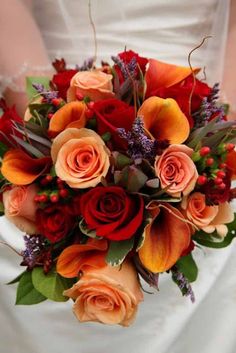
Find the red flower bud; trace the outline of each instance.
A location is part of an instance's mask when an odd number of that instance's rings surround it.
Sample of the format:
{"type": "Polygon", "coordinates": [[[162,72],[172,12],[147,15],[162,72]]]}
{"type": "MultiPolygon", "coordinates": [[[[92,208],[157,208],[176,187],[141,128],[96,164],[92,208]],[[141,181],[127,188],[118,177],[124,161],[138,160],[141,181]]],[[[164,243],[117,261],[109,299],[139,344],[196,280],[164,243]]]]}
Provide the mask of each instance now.
{"type": "Polygon", "coordinates": [[[46,176],[45,179],[49,182],[50,182],[54,179],[53,178],[50,174],[46,176]]]}
{"type": "Polygon", "coordinates": [[[68,189],[61,189],[59,192],[60,197],[64,198],[68,197],[69,193],[68,189]]]}
{"type": "Polygon", "coordinates": [[[219,166],[220,169],[222,169],[226,168],[226,163],[220,163],[219,166]]]}
{"type": "Polygon", "coordinates": [[[208,146],[205,146],[201,148],[199,152],[202,157],[208,155],[209,154],[211,150],[208,146]]]}
{"type": "Polygon", "coordinates": [[[84,98],[84,96],[80,93],[76,93],[76,98],[80,101],[82,101],[84,98]]]}
{"type": "Polygon", "coordinates": [[[218,177],[217,176],[214,180],[215,185],[219,185],[223,183],[223,182],[222,178],[218,177]]]}
{"type": "Polygon", "coordinates": [[[226,148],[227,152],[229,152],[233,150],[234,150],[235,146],[233,143],[229,143],[225,145],[225,150],[226,148]]]}
{"type": "Polygon", "coordinates": [[[43,202],[43,203],[48,201],[48,196],[45,194],[43,194],[39,196],[39,202],[43,202]]]}
{"type": "Polygon", "coordinates": [[[224,190],[226,188],[226,184],[224,183],[220,183],[222,184],[217,185],[217,188],[221,190],[224,190]]]}
{"type": "Polygon", "coordinates": [[[49,120],[53,117],[54,114],[53,113],[49,113],[47,116],[49,120]]]}
{"type": "Polygon", "coordinates": [[[225,178],[226,174],[225,172],[220,170],[221,171],[219,171],[216,173],[217,177],[221,178],[221,179],[225,178]]]}
{"type": "Polygon", "coordinates": [[[60,105],[61,101],[61,99],[59,98],[53,98],[51,102],[52,102],[53,105],[57,107],[58,106],[60,105]]]}
{"type": "Polygon", "coordinates": [[[93,117],[94,115],[94,111],[90,109],[87,109],[85,112],[86,117],[89,119],[93,117]]]}
{"type": "Polygon", "coordinates": [[[202,175],[200,175],[197,180],[197,184],[202,185],[204,185],[207,181],[207,177],[202,175]]]}
{"type": "Polygon", "coordinates": [[[51,194],[50,197],[50,201],[53,203],[55,203],[59,201],[59,196],[56,194],[51,194]]]}
{"type": "Polygon", "coordinates": [[[212,166],[214,163],[214,159],[212,158],[208,158],[205,163],[207,167],[208,166],[212,166]]]}

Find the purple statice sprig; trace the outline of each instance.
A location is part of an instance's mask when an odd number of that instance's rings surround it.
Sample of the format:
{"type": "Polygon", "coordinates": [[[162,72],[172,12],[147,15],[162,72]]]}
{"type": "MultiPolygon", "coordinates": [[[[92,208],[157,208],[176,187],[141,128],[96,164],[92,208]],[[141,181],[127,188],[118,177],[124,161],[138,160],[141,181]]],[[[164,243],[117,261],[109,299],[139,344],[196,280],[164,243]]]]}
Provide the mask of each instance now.
{"type": "Polygon", "coordinates": [[[223,105],[219,105],[217,101],[219,97],[219,83],[216,83],[213,87],[211,93],[208,97],[204,97],[203,99],[199,110],[193,114],[193,118],[195,122],[195,128],[199,128],[205,126],[213,116],[218,116],[217,122],[222,122],[225,115],[225,110],[223,105]]]}
{"type": "Polygon", "coordinates": [[[114,63],[119,67],[124,78],[124,80],[128,79],[130,77],[134,78],[136,76],[137,68],[137,61],[135,57],[132,58],[128,64],[127,64],[118,56],[113,56],[111,57],[114,63]]]}
{"type": "Polygon", "coordinates": [[[195,301],[195,296],[191,286],[188,280],[182,272],[178,270],[178,269],[175,265],[171,270],[172,273],[172,277],[175,283],[176,283],[183,295],[184,296],[189,296],[192,303],[196,302],[195,301]]]}
{"type": "Polygon", "coordinates": [[[88,71],[92,69],[94,65],[94,58],[92,57],[87,59],[86,59],[80,67],[80,65],[76,65],[76,69],[79,71],[88,71]]]}
{"type": "Polygon", "coordinates": [[[32,85],[35,90],[44,98],[47,103],[51,104],[53,99],[58,98],[58,91],[51,91],[46,89],[43,84],[37,83],[33,83],[32,85]]]}
{"type": "Polygon", "coordinates": [[[43,253],[44,255],[47,251],[46,247],[46,243],[44,239],[41,235],[36,235],[32,236],[26,235],[24,236],[25,248],[21,253],[23,260],[22,265],[27,266],[31,269],[36,265],[38,264],[39,259],[41,259],[43,253]]]}
{"type": "Polygon", "coordinates": [[[144,125],[143,120],[138,116],[133,123],[131,131],[127,131],[123,128],[118,128],[117,131],[120,137],[126,140],[128,145],[127,153],[135,162],[139,163],[142,159],[146,159],[152,163],[154,160],[157,154],[161,154],[163,149],[167,148],[169,144],[168,140],[159,141],[150,139],[145,133],[144,125]]]}

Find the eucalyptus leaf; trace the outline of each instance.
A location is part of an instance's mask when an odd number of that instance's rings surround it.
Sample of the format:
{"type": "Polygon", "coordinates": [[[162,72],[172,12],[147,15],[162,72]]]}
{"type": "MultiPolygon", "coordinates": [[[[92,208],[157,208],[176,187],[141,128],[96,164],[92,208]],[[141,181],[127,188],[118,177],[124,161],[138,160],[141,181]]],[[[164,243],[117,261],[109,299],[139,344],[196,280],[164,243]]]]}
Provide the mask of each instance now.
{"type": "Polygon", "coordinates": [[[91,230],[88,228],[86,223],[84,219],[82,219],[79,223],[79,227],[81,232],[85,235],[91,238],[96,238],[97,236],[96,237],[96,232],[95,230],[91,230]]]}
{"type": "Polygon", "coordinates": [[[38,84],[42,84],[45,88],[46,90],[50,88],[50,79],[47,77],[39,76],[41,77],[36,76],[32,76],[30,77],[26,77],[26,92],[29,100],[33,99],[34,96],[38,93],[32,85],[36,83],[38,84]]]}
{"type": "Polygon", "coordinates": [[[38,158],[44,157],[44,154],[36,148],[27,142],[26,142],[23,140],[14,135],[11,135],[14,140],[22,147],[27,151],[31,153],[34,156],[38,158]]]}
{"type": "Polygon", "coordinates": [[[130,238],[131,239],[120,241],[111,241],[109,247],[108,252],[106,256],[106,261],[109,265],[113,266],[117,266],[121,265],[124,260],[129,252],[131,251],[134,245],[134,237],[130,238]]]}
{"type": "Polygon", "coordinates": [[[42,267],[35,267],[32,272],[32,279],[34,287],[44,296],[49,299],[58,302],[63,302],[68,300],[68,298],[63,295],[64,290],[68,289],[69,288],[73,285],[74,281],[73,279],[68,279],[61,276],[56,272],[55,268],[52,269],[49,273],[45,274],[42,267]]]}
{"type": "Polygon", "coordinates": [[[188,255],[182,257],[177,261],[176,265],[179,271],[183,273],[190,283],[196,281],[198,274],[198,268],[192,256],[192,254],[188,254],[188,255]]]}
{"type": "Polygon", "coordinates": [[[234,214],[235,216],[233,223],[227,224],[228,229],[228,233],[227,234],[224,238],[220,238],[216,231],[210,234],[203,232],[202,230],[197,232],[193,235],[193,240],[197,242],[199,244],[207,247],[214,248],[222,248],[226,247],[231,244],[231,243],[236,236],[236,214],[234,214]]]}
{"type": "Polygon", "coordinates": [[[132,192],[136,192],[140,190],[145,184],[148,179],[148,177],[139,169],[132,165],[133,166],[128,166],[122,169],[122,171],[116,171],[114,174],[115,183],[126,188],[128,191],[132,192]]]}
{"type": "Polygon", "coordinates": [[[25,271],[27,272],[24,272],[20,279],[19,284],[17,290],[16,301],[16,305],[30,305],[39,303],[46,300],[47,298],[37,290],[34,286],[32,282],[32,272],[31,272],[25,271]]]}

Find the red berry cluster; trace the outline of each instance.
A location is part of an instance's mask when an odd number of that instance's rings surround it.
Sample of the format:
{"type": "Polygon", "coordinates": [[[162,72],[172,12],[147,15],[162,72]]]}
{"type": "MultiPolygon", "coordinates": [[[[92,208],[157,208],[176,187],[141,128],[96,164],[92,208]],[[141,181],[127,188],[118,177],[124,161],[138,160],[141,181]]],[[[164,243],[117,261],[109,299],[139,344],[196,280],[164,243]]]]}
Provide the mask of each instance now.
{"type": "Polygon", "coordinates": [[[57,177],[55,178],[51,175],[49,174],[45,176],[40,180],[40,185],[45,188],[44,190],[40,190],[36,196],[35,197],[35,202],[42,203],[46,203],[50,202],[52,203],[56,203],[61,199],[67,199],[70,195],[69,189],[65,185],[64,181],[57,177]]]}
{"type": "Polygon", "coordinates": [[[226,187],[224,180],[226,176],[226,165],[224,161],[228,152],[234,148],[234,144],[222,144],[218,146],[217,152],[213,153],[210,147],[206,146],[201,147],[200,150],[194,153],[193,159],[196,163],[197,168],[199,172],[199,176],[197,182],[198,186],[203,186],[211,180],[214,182],[214,186],[219,190],[224,190],[226,187]]]}

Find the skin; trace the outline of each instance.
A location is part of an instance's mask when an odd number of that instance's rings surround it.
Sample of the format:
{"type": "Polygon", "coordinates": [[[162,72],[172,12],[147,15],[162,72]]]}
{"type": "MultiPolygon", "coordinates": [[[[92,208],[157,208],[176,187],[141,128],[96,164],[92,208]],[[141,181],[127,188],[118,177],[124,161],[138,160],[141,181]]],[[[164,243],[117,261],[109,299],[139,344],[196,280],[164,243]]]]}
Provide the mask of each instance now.
{"type": "MultiPolygon", "coordinates": [[[[0,73],[12,77],[19,71],[26,59],[31,67],[40,66],[47,67],[50,63],[40,32],[34,19],[31,13],[32,0],[1,0],[0,23],[0,73]],[[14,26],[9,26],[8,23],[14,23],[14,26]]],[[[231,0],[230,18],[229,29],[225,62],[224,78],[222,84],[224,100],[231,104],[231,110],[230,119],[236,119],[235,104],[236,89],[235,80],[235,68],[234,64],[236,61],[236,2],[231,0]]],[[[5,97],[9,105],[15,104],[19,113],[23,113],[26,106],[26,98],[24,93],[14,92],[8,88],[5,93],[5,97]]],[[[21,85],[25,82],[23,76],[18,79],[16,83],[21,85]]],[[[30,70],[23,75],[31,75],[30,70]]],[[[44,74],[48,75],[49,71],[44,74]]]]}

